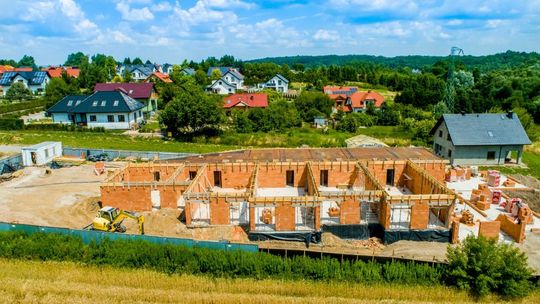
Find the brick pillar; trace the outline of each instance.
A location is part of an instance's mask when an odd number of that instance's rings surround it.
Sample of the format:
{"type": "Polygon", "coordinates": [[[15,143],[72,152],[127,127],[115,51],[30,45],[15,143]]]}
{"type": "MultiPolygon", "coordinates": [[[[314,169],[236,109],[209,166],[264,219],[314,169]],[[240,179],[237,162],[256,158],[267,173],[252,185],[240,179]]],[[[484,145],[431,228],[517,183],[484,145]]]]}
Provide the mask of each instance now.
{"type": "Polygon", "coordinates": [[[255,231],[256,227],[255,225],[256,223],[256,219],[255,208],[251,203],[249,206],[249,230],[251,231],[255,231]]]}
{"type": "Polygon", "coordinates": [[[288,204],[283,204],[275,207],[275,223],[276,231],[295,231],[295,208],[288,204]]]}
{"type": "Polygon", "coordinates": [[[322,207],[318,206],[313,209],[315,209],[314,211],[315,213],[314,218],[315,230],[317,230],[317,231],[321,229],[321,224],[320,213],[321,208],[322,207]]]}
{"type": "Polygon", "coordinates": [[[411,208],[410,229],[427,229],[427,228],[429,221],[429,206],[427,202],[423,201],[418,201],[420,202],[415,202],[414,204],[411,208]]]}
{"type": "Polygon", "coordinates": [[[186,224],[187,226],[191,225],[192,220],[191,215],[191,202],[187,201],[185,201],[184,213],[185,213],[186,224]]]}

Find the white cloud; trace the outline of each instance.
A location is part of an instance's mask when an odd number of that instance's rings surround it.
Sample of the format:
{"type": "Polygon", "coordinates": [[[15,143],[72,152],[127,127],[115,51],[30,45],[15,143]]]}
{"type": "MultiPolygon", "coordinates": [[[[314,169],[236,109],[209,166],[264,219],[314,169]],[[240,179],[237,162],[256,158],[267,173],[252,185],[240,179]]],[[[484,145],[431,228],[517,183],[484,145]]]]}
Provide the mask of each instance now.
{"type": "Polygon", "coordinates": [[[135,41],[131,38],[125,34],[119,31],[113,31],[110,33],[114,41],[120,43],[126,43],[133,44],[135,41]]]}
{"type": "Polygon", "coordinates": [[[150,7],[151,11],[156,12],[168,12],[172,10],[173,9],[172,5],[168,2],[166,1],[164,1],[153,5],[150,7]]]}
{"type": "Polygon", "coordinates": [[[317,31],[313,37],[315,40],[322,41],[335,41],[338,39],[337,32],[332,30],[325,30],[321,29],[317,31]]]}
{"type": "Polygon", "coordinates": [[[55,8],[55,3],[52,1],[38,1],[40,2],[28,3],[28,8],[27,13],[22,16],[22,20],[27,21],[45,21],[50,15],[54,14],[55,8]]]}
{"type": "Polygon", "coordinates": [[[256,7],[255,6],[255,4],[249,3],[239,0],[203,0],[199,2],[204,2],[208,7],[213,8],[225,9],[240,8],[248,9],[256,7]]]}
{"type": "Polygon", "coordinates": [[[154,19],[154,16],[148,7],[136,8],[131,8],[129,2],[120,1],[122,2],[117,3],[116,8],[121,14],[123,20],[132,21],[148,21],[154,19]]]}

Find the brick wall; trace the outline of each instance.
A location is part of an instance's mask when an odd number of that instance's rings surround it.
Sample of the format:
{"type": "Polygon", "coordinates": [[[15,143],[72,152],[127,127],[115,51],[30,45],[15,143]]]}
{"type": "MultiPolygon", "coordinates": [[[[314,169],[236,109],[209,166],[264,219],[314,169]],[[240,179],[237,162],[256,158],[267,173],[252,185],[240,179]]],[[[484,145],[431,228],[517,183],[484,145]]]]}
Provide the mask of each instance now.
{"type": "Polygon", "coordinates": [[[406,162],[402,161],[387,161],[383,162],[374,162],[368,163],[367,167],[374,177],[378,180],[381,185],[386,185],[387,174],[387,170],[394,169],[394,183],[397,185],[404,171],[406,162]]]}
{"type": "Polygon", "coordinates": [[[352,174],[355,169],[355,163],[351,162],[343,162],[321,163],[312,163],[312,168],[316,184],[320,186],[320,180],[321,174],[319,173],[323,170],[328,170],[328,187],[335,187],[340,184],[349,184],[351,180],[352,174]]]}
{"type": "Polygon", "coordinates": [[[416,201],[411,208],[410,229],[427,229],[429,221],[429,206],[427,201],[416,201]]]}
{"type": "Polygon", "coordinates": [[[249,186],[250,179],[253,174],[254,166],[253,164],[243,163],[230,163],[228,164],[209,164],[206,170],[206,172],[208,179],[211,183],[212,186],[215,185],[214,175],[214,171],[221,171],[222,188],[245,188],[249,186]]]}
{"type": "Polygon", "coordinates": [[[525,239],[525,231],[526,223],[522,222],[518,224],[514,223],[512,219],[505,215],[501,214],[497,217],[496,221],[498,221],[501,223],[500,226],[501,230],[508,234],[509,235],[518,243],[522,243],[525,239]]]}
{"type": "Polygon", "coordinates": [[[260,164],[259,169],[258,186],[262,188],[279,188],[286,187],[286,171],[291,169],[294,173],[294,187],[304,187],[306,181],[306,177],[307,171],[305,168],[305,164],[301,163],[295,164],[278,163],[280,164],[267,163],[269,164],[260,164]]]}
{"type": "MultiPolygon", "coordinates": [[[[104,206],[110,206],[119,208],[123,210],[138,211],[148,211],[152,210],[151,192],[152,188],[149,186],[133,186],[129,187],[125,186],[101,186],[101,200],[104,206]]],[[[184,191],[186,187],[184,186],[161,185],[153,189],[160,192],[160,208],[177,208],[177,201],[184,191]]]]}
{"type": "Polygon", "coordinates": [[[225,200],[225,198],[212,198],[210,201],[210,225],[226,225],[230,224],[230,208],[229,204],[225,200]]]}
{"type": "Polygon", "coordinates": [[[360,218],[360,203],[358,200],[351,197],[349,197],[340,203],[340,224],[359,224],[361,219],[360,218]]]}
{"type": "Polygon", "coordinates": [[[275,211],[275,223],[276,231],[294,231],[296,226],[295,223],[295,208],[290,205],[292,204],[283,203],[276,206],[275,211]]]}
{"type": "Polygon", "coordinates": [[[390,205],[385,201],[381,201],[381,203],[379,213],[379,220],[380,224],[385,228],[383,229],[389,229],[390,225],[390,218],[391,212],[390,205]]]}
{"type": "Polygon", "coordinates": [[[499,221],[487,221],[483,222],[480,222],[479,227],[479,231],[478,236],[482,236],[488,238],[492,238],[498,240],[501,227],[501,222],[499,221]]]}

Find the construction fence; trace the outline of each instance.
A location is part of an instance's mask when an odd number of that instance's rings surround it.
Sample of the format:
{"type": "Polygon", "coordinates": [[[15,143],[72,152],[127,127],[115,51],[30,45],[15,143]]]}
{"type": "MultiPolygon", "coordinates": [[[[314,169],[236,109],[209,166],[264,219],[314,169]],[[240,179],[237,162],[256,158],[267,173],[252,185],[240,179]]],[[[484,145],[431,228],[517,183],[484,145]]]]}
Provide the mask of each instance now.
{"type": "Polygon", "coordinates": [[[237,244],[220,241],[202,241],[184,238],[163,237],[142,235],[123,234],[97,231],[62,228],[10,223],[0,222],[0,231],[16,231],[25,232],[29,234],[36,233],[51,233],[74,236],[80,237],[84,243],[89,243],[93,241],[99,242],[105,240],[139,240],[146,241],[158,244],[170,244],[189,247],[193,247],[215,249],[227,251],[234,251],[236,250],[248,252],[259,252],[259,245],[251,244],[237,244]]]}

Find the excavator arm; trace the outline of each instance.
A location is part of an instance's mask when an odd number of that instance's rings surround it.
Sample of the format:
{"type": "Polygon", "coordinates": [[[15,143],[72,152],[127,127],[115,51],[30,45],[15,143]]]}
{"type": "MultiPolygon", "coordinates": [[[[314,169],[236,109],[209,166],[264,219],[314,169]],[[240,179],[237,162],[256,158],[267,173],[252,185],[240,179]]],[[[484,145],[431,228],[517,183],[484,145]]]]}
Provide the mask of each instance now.
{"type": "Polygon", "coordinates": [[[144,216],[138,214],[133,212],[125,211],[121,211],[119,215],[116,217],[112,223],[112,226],[116,227],[120,226],[125,219],[128,218],[132,219],[136,221],[139,227],[139,232],[144,235],[144,216]]]}

